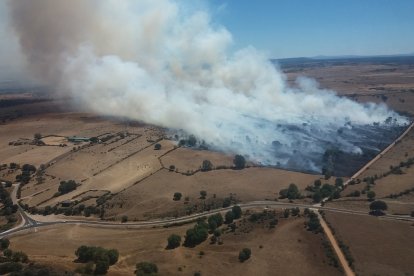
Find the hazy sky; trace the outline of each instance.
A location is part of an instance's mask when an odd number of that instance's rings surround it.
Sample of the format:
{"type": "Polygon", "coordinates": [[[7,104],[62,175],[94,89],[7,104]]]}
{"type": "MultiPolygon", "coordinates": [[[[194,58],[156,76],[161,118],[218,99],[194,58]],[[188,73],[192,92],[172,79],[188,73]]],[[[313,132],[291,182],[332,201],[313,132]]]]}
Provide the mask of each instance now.
{"type": "Polygon", "coordinates": [[[388,54],[410,53],[414,52],[414,0],[275,0],[210,0],[214,20],[225,26],[232,32],[236,47],[252,45],[267,52],[271,56],[275,58],[324,55],[365,55],[388,54]]]}

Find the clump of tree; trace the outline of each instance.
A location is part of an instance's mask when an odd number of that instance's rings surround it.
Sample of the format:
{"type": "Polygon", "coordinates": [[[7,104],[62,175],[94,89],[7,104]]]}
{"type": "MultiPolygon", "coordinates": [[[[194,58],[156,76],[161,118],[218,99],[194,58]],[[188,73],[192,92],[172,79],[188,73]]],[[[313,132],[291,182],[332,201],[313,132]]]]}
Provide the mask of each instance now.
{"type": "Polygon", "coordinates": [[[386,211],[388,207],[386,203],[384,201],[378,200],[376,200],[372,202],[369,207],[370,207],[370,214],[372,215],[379,216],[384,215],[384,211],[386,211]]]}
{"type": "Polygon", "coordinates": [[[178,192],[175,192],[173,196],[173,200],[175,201],[179,201],[182,197],[182,193],[178,192]]]}
{"type": "Polygon", "coordinates": [[[290,200],[298,199],[301,198],[301,195],[298,188],[295,184],[291,183],[288,188],[280,190],[279,194],[281,199],[283,199],[287,198],[290,200]]]}
{"type": "Polygon", "coordinates": [[[234,168],[237,169],[244,169],[246,164],[246,162],[245,158],[241,155],[235,155],[234,159],[233,160],[234,168]]]}
{"type": "Polygon", "coordinates": [[[211,171],[213,169],[213,165],[211,161],[209,160],[204,160],[202,163],[201,167],[201,171],[205,172],[206,171],[211,171]]]}
{"type": "Polygon", "coordinates": [[[135,272],[136,276],[154,276],[158,275],[158,268],[156,264],[149,262],[141,262],[136,264],[136,270],[135,272]]]}
{"type": "Polygon", "coordinates": [[[209,226],[204,220],[200,219],[200,221],[199,219],[194,227],[187,230],[184,242],[184,246],[189,247],[193,247],[201,243],[207,239],[208,235],[208,230],[209,226]]]}
{"type": "Polygon", "coordinates": [[[26,184],[30,181],[31,177],[32,174],[36,172],[36,168],[34,165],[28,164],[24,164],[21,169],[22,170],[21,174],[17,175],[16,176],[16,180],[20,182],[22,184],[26,184]]]}
{"type": "Polygon", "coordinates": [[[243,248],[239,253],[239,261],[242,262],[246,261],[247,260],[251,257],[251,249],[249,248],[243,248]]]}
{"type": "Polygon", "coordinates": [[[173,249],[179,247],[181,243],[181,236],[180,236],[176,234],[172,234],[168,237],[167,242],[168,242],[167,246],[167,249],[173,249]]]}
{"type": "Polygon", "coordinates": [[[61,181],[59,187],[58,186],[58,191],[60,195],[68,193],[76,189],[78,185],[77,184],[74,180],[69,180],[67,181],[61,181]]]}
{"type": "Polygon", "coordinates": [[[115,249],[106,249],[101,247],[89,246],[82,245],[74,252],[77,257],[77,261],[83,263],[87,263],[92,262],[95,264],[95,268],[94,273],[97,274],[106,274],[110,266],[115,264],[118,260],[119,256],[119,252],[115,249]]]}

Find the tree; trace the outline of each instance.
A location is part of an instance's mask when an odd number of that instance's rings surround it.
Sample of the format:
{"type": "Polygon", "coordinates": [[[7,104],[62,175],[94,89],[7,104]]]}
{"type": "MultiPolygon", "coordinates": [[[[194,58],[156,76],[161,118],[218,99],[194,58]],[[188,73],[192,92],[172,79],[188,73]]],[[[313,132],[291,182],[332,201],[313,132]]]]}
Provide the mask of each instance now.
{"type": "Polygon", "coordinates": [[[181,198],[182,197],[182,193],[179,192],[175,192],[173,198],[174,201],[179,201],[181,198]]]}
{"type": "Polygon", "coordinates": [[[251,255],[251,249],[249,248],[243,248],[239,253],[239,261],[242,262],[243,262],[249,259],[251,255]]]}
{"type": "Polygon", "coordinates": [[[124,215],[123,215],[121,219],[122,224],[123,223],[126,223],[128,220],[128,216],[124,215]]]}
{"type": "Polygon", "coordinates": [[[206,160],[205,160],[202,162],[201,171],[208,171],[212,170],[213,166],[214,165],[210,162],[212,161],[206,160]]]}
{"type": "Polygon", "coordinates": [[[12,250],[8,249],[6,249],[3,251],[3,255],[8,258],[12,258],[11,257],[13,253],[12,250]]]}
{"type": "Polygon", "coordinates": [[[234,219],[238,219],[240,218],[242,214],[242,210],[240,206],[236,205],[232,207],[232,211],[234,216],[234,219]]]}
{"type": "Polygon", "coordinates": [[[233,163],[235,167],[235,169],[241,169],[245,168],[245,162],[246,164],[245,158],[241,155],[235,155],[233,162],[233,163]]]}
{"type": "Polygon", "coordinates": [[[387,210],[388,206],[387,205],[384,201],[378,200],[374,201],[370,204],[370,210],[376,212],[374,211],[379,211],[379,212],[387,210]]]}
{"type": "Polygon", "coordinates": [[[158,143],[154,145],[154,149],[156,150],[160,150],[161,148],[161,144],[158,143]]]}
{"type": "Polygon", "coordinates": [[[181,238],[180,236],[175,234],[171,234],[168,238],[168,243],[167,248],[169,249],[173,249],[179,247],[181,243],[181,238]]]}
{"type": "Polygon", "coordinates": [[[7,249],[9,247],[10,243],[10,242],[7,238],[3,238],[1,239],[0,240],[0,249],[3,250],[7,249]]]}
{"type": "Polygon", "coordinates": [[[336,187],[341,188],[343,185],[343,179],[341,178],[336,178],[335,181],[335,185],[336,187]]]}
{"type": "Polygon", "coordinates": [[[300,193],[298,188],[295,184],[291,183],[293,184],[290,184],[287,190],[287,192],[286,197],[290,200],[296,199],[300,197],[300,193]]]}
{"type": "Polygon", "coordinates": [[[16,251],[18,252],[13,252],[11,258],[12,261],[15,262],[20,262],[24,263],[28,261],[28,255],[21,251],[16,251]]]}
{"type": "Polygon", "coordinates": [[[321,180],[319,179],[318,179],[314,181],[314,186],[316,187],[320,187],[322,184],[321,180]]]}
{"type": "Polygon", "coordinates": [[[109,249],[111,250],[107,250],[106,254],[107,254],[109,261],[109,265],[115,265],[113,264],[117,263],[119,257],[119,253],[118,250],[114,249],[109,249]]]}
{"type": "Polygon", "coordinates": [[[184,245],[189,247],[193,247],[199,244],[207,239],[208,235],[208,224],[203,221],[199,221],[194,227],[187,230],[184,242],[184,245]]]}
{"type": "Polygon", "coordinates": [[[90,140],[91,143],[98,143],[99,142],[99,138],[97,137],[91,137],[90,140]]]}
{"type": "Polygon", "coordinates": [[[228,224],[232,223],[234,219],[234,215],[232,211],[228,211],[227,213],[226,211],[225,218],[225,223],[228,224]]]}
{"type": "Polygon", "coordinates": [[[208,218],[208,222],[209,228],[213,231],[218,227],[220,227],[223,223],[223,216],[219,213],[212,215],[208,218]]]}
{"type": "Polygon", "coordinates": [[[207,195],[207,192],[203,190],[201,191],[200,192],[200,197],[201,199],[205,199],[207,195]]]}
{"type": "Polygon", "coordinates": [[[70,180],[66,181],[61,181],[59,186],[58,189],[59,193],[61,194],[65,194],[70,192],[76,189],[77,185],[77,183],[73,180],[70,180]]]}
{"type": "Polygon", "coordinates": [[[322,200],[322,196],[320,192],[318,191],[314,193],[312,197],[314,202],[317,203],[318,203],[322,200]]]}
{"type": "Polygon", "coordinates": [[[368,191],[366,194],[369,201],[373,201],[375,199],[376,195],[374,191],[368,191]]]}
{"type": "Polygon", "coordinates": [[[100,260],[96,262],[94,274],[97,275],[101,275],[106,274],[109,268],[109,262],[106,258],[106,260],[100,260]]]}
{"type": "Polygon", "coordinates": [[[284,218],[288,218],[290,214],[290,210],[289,209],[285,209],[283,214],[284,216],[284,218]]]}
{"type": "Polygon", "coordinates": [[[40,140],[42,137],[43,136],[39,133],[35,133],[34,135],[34,139],[36,140],[40,140]]]}
{"type": "Polygon", "coordinates": [[[292,208],[291,211],[292,216],[296,216],[300,214],[300,210],[297,206],[296,208],[292,208]]]}
{"type": "Polygon", "coordinates": [[[144,276],[157,275],[158,271],[158,268],[156,264],[149,262],[141,262],[136,264],[136,275],[139,276],[144,276]]]}

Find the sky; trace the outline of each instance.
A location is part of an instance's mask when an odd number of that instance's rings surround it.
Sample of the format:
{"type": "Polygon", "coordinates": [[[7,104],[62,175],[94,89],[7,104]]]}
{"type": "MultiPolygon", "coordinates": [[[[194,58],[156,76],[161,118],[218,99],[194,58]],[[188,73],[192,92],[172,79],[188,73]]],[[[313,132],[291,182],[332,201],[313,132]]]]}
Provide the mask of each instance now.
{"type": "Polygon", "coordinates": [[[214,22],[225,26],[233,35],[234,47],[239,48],[251,45],[266,52],[270,56],[276,58],[343,55],[373,55],[414,53],[414,0],[277,0],[210,0],[209,2],[214,22]]]}

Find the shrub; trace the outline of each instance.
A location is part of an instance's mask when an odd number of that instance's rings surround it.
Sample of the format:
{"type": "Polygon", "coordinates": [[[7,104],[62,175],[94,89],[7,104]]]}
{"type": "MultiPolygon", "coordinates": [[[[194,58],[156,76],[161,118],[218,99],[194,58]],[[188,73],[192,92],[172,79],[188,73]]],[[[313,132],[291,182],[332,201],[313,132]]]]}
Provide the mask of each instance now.
{"type": "Polygon", "coordinates": [[[249,248],[243,248],[239,253],[239,261],[242,262],[243,262],[249,259],[251,255],[251,249],[249,248]]]}

